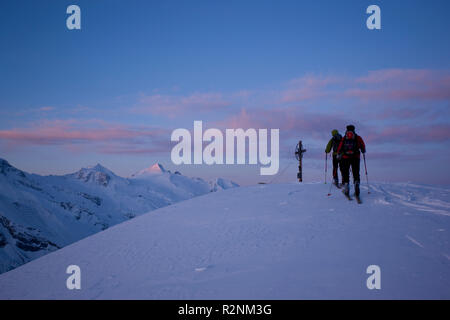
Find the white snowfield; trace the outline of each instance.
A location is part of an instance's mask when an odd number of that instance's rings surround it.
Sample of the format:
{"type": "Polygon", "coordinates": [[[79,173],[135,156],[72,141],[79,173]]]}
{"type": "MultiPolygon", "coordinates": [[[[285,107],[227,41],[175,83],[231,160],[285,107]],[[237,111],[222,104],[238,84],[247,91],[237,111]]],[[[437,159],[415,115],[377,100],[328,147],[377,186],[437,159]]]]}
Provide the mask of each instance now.
{"type": "Polygon", "coordinates": [[[0,159],[0,273],[2,273],[109,227],[150,211],[197,196],[238,186],[233,182],[219,178],[211,182],[185,176],[178,172],[173,173],[164,169],[161,164],[156,164],[135,174],[130,178],[122,178],[99,164],[93,167],[83,168],[75,173],[62,176],[41,176],[24,172],[10,165],[6,160],[0,159]]]}
{"type": "Polygon", "coordinates": [[[450,189],[410,184],[374,183],[370,196],[362,186],[363,205],[347,200],[336,188],[328,198],[328,184],[299,184],[261,185],[237,188],[201,196],[153,211],[105,230],[6,273],[0,275],[0,299],[341,299],[450,299],[450,189]],[[81,290],[69,290],[66,286],[68,265],[78,265],[81,270],[81,290]],[[372,265],[380,266],[381,273],[381,289],[369,290],[366,284],[368,276],[366,269],[372,265]]]}

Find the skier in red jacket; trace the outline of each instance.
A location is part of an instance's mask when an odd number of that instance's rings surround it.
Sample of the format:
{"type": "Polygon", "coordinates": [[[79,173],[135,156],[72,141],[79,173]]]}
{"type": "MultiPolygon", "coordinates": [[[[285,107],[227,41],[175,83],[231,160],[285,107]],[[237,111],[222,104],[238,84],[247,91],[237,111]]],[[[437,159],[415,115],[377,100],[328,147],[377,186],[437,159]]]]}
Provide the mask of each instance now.
{"type": "Polygon", "coordinates": [[[359,198],[360,190],[359,186],[360,184],[360,152],[365,153],[366,151],[365,144],[363,140],[360,136],[355,133],[355,125],[348,125],[344,136],[341,141],[337,150],[338,157],[341,159],[341,168],[343,187],[343,191],[346,196],[349,196],[349,174],[350,166],[352,169],[355,188],[355,195],[359,198]]]}

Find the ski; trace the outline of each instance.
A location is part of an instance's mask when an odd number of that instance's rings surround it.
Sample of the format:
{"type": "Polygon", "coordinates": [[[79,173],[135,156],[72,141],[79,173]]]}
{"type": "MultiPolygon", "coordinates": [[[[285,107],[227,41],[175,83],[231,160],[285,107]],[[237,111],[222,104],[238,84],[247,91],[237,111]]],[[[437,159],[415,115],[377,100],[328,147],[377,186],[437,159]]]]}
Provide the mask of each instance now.
{"type": "Polygon", "coordinates": [[[351,201],[352,200],[353,200],[349,193],[349,188],[347,184],[343,184],[342,187],[342,189],[343,187],[342,192],[347,199],[351,201]]]}

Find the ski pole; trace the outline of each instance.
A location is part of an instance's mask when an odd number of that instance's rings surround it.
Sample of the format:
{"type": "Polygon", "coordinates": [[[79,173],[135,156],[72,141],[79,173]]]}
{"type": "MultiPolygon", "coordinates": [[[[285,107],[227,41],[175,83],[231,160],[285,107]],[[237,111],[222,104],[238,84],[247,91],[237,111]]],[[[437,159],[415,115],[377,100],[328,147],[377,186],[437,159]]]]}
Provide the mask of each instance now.
{"type": "Polygon", "coordinates": [[[331,196],[331,191],[333,184],[334,183],[330,183],[330,186],[329,191],[327,195],[327,196],[331,196]]]}
{"type": "Polygon", "coordinates": [[[363,157],[364,161],[365,171],[366,179],[368,187],[368,194],[370,194],[370,187],[368,177],[368,175],[366,163],[365,153],[363,153],[363,157]]]}
{"type": "Polygon", "coordinates": [[[325,185],[327,182],[327,153],[325,153],[325,160],[326,158],[325,165],[325,185]]]}

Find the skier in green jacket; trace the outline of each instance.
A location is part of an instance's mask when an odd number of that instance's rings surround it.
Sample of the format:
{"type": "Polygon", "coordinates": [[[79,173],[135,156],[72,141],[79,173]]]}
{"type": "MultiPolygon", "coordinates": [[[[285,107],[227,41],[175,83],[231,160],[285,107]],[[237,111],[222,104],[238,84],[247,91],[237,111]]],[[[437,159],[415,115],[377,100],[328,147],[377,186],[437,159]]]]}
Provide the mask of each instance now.
{"type": "Polygon", "coordinates": [[[331,131],[332,137],[329,141],[327,145],[325,150],[326,154],[331,153],[329,152],[333,151],[333,157],[332,155],[333,163],[333,176],[334,184],[338,187],[340,187],[339,183],[338,174],[339,161],[337,158],[337,150],[342,139],[342,137],[339,133],[338,130],[335,129],[331,131]]]}

